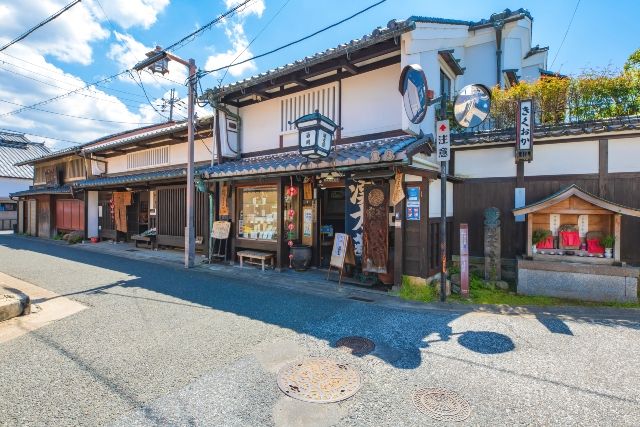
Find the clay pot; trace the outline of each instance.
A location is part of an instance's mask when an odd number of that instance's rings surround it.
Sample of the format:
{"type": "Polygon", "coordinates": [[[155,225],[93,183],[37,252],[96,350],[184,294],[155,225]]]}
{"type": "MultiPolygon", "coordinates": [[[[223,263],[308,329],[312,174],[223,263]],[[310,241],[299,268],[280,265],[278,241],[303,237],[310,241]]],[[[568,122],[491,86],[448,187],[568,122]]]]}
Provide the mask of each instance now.
{"type": "Polygon", "coordinates": [[[309,266],[311,262],[312,256],[312,251],[311,247],[307,245],[296,244],[291,246],[290,253],[293,257],[292,260],[292,264],[293,268],[297,271],[305,271],[309,266]]]}

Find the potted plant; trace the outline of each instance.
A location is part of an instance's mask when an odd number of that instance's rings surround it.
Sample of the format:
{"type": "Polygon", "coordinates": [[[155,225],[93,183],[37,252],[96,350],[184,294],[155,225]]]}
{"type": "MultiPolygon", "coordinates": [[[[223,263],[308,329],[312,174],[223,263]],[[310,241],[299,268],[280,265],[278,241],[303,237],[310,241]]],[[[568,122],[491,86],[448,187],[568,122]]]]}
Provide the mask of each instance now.
{"type": "Polygon", "coordinates": [[[534,230],[532,234],[532,253],[535,254],[537,253],[537,244],[538,244],[547,240],[547,238],[551,235],[551,231],[549,230],[537,229],[539,230],[534,230]]]}
{"type": "Polygon", "coordinates": [[[601,244],[605,249],[605,254],[604,254],[606,258],[612,258],[612,254],[613,248],[615,241],[615,237],[612,235],[607,235],[602,238],[600,242],[601,244]]]}

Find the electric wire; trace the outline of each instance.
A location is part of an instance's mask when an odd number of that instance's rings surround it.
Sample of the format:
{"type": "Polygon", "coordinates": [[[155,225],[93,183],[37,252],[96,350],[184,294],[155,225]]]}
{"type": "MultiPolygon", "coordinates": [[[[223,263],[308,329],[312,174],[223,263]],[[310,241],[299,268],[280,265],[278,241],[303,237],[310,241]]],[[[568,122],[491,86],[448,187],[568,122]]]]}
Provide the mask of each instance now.
{"type": "Polygon", "coordinates": [[[286,0],[277,11],[270,19],[260,30],[247,45],[235,58],[230,65],[226,67],[225,71],[222,77],[219,81],[219,87],[221,87],[224,80],[228,73],[230,66],[238,60],[260,36],[282,11],[288,4],[292,0],[286,0]]]}
{"type": "Polygon", "coordinates": [[[1,128],[0,129],[2,131],[11,132],[16,134],[23,135],[27,135],[54,140],[58,141],[71,143],[74,144],[82,144],[82,142],[65,139],[42,135],[29,132],[12,130],[13,129],[1,128]]]}
{"type": "Polygon", "coordinates": [[[156,113],[162,117],[169,122],[169,118],[164,115],[158,111],[158,110],[153,104],[149,98],[139,73],[138,72],[139,84],[136,80],[133,73],[129,70],[129,74],[136,84],[140,85],[139,86],[142,90],[146,98],[148,103],[156,113]]]}
{"type": "Polygon", "coordinates": [[[232,15],[241,8],[251,2],[256,0],[245,0],[245,1],[233,7],[206,24],[195,31],[191,33],[169,46],[164,49],[165,51],[176,50],[180,48],[194,40],[200,33],[208,29],[225,18],[232,15]]]}
{"type": "Polygon", "coordinates": [[[116,30],[113,24],[103,7],[100,1],[101,0],[95,0],[102,12],[113,32],[115,33],[116,30]]]}
{"type": "Polygon", "coordinates": [[[557,58],[559,53],[562,48],[567,36],[575,17],[577,11],[580,4],[581,0],[577,0],[577,2],[574,10],[565,32],[562,40],[555,55],[550,67],[548,68],[552,68],[557,58]]]}
{"type": "Polygon", "coordinates": [[[53,114],[71,118],[100,122],[109,123],[125,124],[142,125],[148,125],[156,123],[144,122],[134,122],[116,121],[104,119],[100,119],[81,116],[71,115],[54,111],[37,108],[38,107],[26,106],[21,104],[6,100],[0,99],[0,103],[1,102],[21,107],[21,108],[53,114]]]}
{"type": "Polygon", "coordinates": [[[222,70],[228,67],[233,67],[255,60],[274,53],[311,38],[330,29],[340,25],[360,15],[387,1],[385,0],[381,0],[335,23],[325,27],[313,33],[266,52],[254,56],[239,62],[210,70],[203,70],[199,72],[199,78],[222,70]]]}
{"type": "Polygon", "coordinates": [[[12,45],[24,39],[32,33],[43,26],[57,18],[65,12],[70,9],[77,4],[81,2],[81,0],[76,0],[64,7],[35,26],[31,28],[14,39],[4,45],[0,48],[0,52],[6,49],[12,45]]]}

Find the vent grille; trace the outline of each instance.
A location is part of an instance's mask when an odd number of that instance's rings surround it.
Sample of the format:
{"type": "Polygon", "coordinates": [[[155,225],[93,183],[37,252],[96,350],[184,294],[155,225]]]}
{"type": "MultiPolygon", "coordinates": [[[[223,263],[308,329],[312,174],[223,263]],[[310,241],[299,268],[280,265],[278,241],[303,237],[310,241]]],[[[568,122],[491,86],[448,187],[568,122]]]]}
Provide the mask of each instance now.
{"type": "Polygon", "coordinates": [[[165,165],[169,164],[169,146],[155,148],[127,154],[127,169],[137,169],[165,165]]]}
{"type": "Polygon", "coordinates": [[[295,125],[289,123],[304,115],[312,113],[317,109],[322,114],[335,122],[338,111],[336,103],[337,87],[335,84],[327,87],[301,92],[281,100],[281,132],[286,132],[295,130],[295,125]]]}

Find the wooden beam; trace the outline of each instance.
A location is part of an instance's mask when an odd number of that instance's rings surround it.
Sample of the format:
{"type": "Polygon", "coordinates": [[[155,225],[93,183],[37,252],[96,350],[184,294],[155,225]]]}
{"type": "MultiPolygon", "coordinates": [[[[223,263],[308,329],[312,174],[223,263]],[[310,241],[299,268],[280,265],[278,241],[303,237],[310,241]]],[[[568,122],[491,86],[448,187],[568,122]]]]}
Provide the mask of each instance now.
{"type": "Polygon", "coordinates": [[[532,242],[533,220],[533,215],[531,214],[527,214],[526,216],[527,228],[527,240],[526,253],[528,257],[532,257],[532,242]]]}
{"type": "Polygon", "coordinates": [[[350,62],[346,59],[341,60],[341,68],[343,68],[352,75],[355,75],[359,73],[358,67],[357,67],[350,62]]]}
{"type": "Polygon", "coordinates": [[[598,179],[599,189],[599,197],[606,197],[606,181],[608,173],[608,139],[600,139],[599,142],[599,175],[598,179]]]}
{"type": "MultiPolygon", "coordinates": [[[[308,88],[309,86],[309,82],[301,78],[297,78],[292,81],[292,82],[304,88],[308,88]]],[[[284,90],[284,86],[282,86],[282,90],[284,90]]]]}

